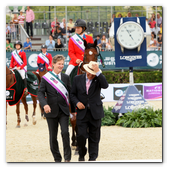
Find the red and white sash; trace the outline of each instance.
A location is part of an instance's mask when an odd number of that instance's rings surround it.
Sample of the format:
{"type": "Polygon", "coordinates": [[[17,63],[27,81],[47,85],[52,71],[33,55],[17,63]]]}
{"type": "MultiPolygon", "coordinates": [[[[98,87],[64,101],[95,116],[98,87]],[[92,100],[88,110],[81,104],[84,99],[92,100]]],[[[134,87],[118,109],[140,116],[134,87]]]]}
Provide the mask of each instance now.
{"type": "Polygon", "coordinates": [[[46,63],[49,65],[49,59],[42,53],[41,53],[37,56],[39,57],[46,63]]]}
{"type": "Polygon", "coordinates": [[[76,34],[74,34],[71,38],[72,40],[78,48],[80,48],[84,53],[85,49],[84,42],[80,35],[76,34]]]}
{"type": "MultiPolygon", "coordinates": [[[[12,53],[12,55],[17,62],[20,66],[23,64],[23,61],[15,49],[12,53]]],[[[26,65],[23,69],[26,73],[27,71],[27,67],[26,65]]]]}

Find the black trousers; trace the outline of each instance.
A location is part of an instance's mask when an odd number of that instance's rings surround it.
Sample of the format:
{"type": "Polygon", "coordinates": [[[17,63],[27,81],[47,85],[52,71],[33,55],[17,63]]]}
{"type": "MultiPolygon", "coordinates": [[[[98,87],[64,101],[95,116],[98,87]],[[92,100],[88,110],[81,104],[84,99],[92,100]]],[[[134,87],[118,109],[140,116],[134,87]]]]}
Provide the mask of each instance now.
{"type": "Polygon", "coordinates": [[[27,33],[29,37],[30,36],[29,31],[29,26],[31,31],[31,36],[33,36],[33,26],[32,22],[26,22],[27,33]]]}
{"type": "Polygon", "coordinates": [[[65,115],[61,110],[60,108],[59,111],[59,115],[55,118],[46,118],[47,120],[49,130],[50,148],[53,155],[55,161],[59,161],[59,163],[62,159],[59,149],[58,140],[57,142],[58,127],[58,123],[60,124],[61,130],[61,134],[63,143],[64,153],[64,159],[67,160],[71,160],[71,154],[70,141],[68,127],[69,120],[69,116],[65,115]]]}
{"type": "Polygon", "coordinates": [[[88,137],[88,144],[89,160],[96,160],[96,159],[98,156],[98,152],[100,137],[101,119],[96,120],[92,117],[91,112],[88,108],[87,111],[87,112],[85,117],[81,120],[77,120],[77,123],[76,121],[78,131],[77,140],[79,151],[79,157],[81,158],[85,156],[87,150],[85,146],[86,144],[86,140],[88,137]]]}

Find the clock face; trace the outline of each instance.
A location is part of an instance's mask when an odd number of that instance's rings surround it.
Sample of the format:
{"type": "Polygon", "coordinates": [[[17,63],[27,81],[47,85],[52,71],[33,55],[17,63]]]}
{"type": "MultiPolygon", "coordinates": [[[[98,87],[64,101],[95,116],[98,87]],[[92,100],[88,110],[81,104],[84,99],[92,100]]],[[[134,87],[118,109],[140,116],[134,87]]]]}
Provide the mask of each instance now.
{"type": "Polygon", "coordinates": [[[138,23],[131,21],[123,23],[118,29],[117,32],[117,40],[120,45],[128,49],[133,49],[137,47],[143,42],[144,38],[144,33],[143,29],[138,23]]]}

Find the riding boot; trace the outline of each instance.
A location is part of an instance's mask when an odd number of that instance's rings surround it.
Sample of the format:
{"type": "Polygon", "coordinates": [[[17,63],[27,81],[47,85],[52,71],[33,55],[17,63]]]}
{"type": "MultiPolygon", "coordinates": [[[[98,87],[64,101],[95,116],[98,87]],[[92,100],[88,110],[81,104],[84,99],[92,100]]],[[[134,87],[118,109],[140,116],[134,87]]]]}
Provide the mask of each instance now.
{"type": "Polygon", "coordinates": [[[29,92],[28,91],[27,86],[27,82],[26,78],[24,79],[23,80],[25,88],[25,93],[29,92]]]}

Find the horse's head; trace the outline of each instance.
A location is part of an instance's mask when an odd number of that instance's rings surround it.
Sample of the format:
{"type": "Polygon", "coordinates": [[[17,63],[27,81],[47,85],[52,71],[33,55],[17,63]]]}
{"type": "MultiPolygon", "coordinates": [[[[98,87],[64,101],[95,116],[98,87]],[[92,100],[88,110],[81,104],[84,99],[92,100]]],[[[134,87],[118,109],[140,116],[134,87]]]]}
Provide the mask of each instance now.
{"type": "Polygon", "coordinates": [[[90,62],[91,61],[96,61],[97,63],[97,58],[99,54],[98,48],[97,45],[97,40],[94,41],[94,44],[88,43],[88,45],[85,39],[84,42],[85,49],[84,58],[84,62],[85,64],[90,62]]]}
{"type": "Polygon", "coordinates": [[[45,70],[46,70],[45,63],[43,64],[39,63],[38,66],[39,71],[42,72],[45,70]]]}

